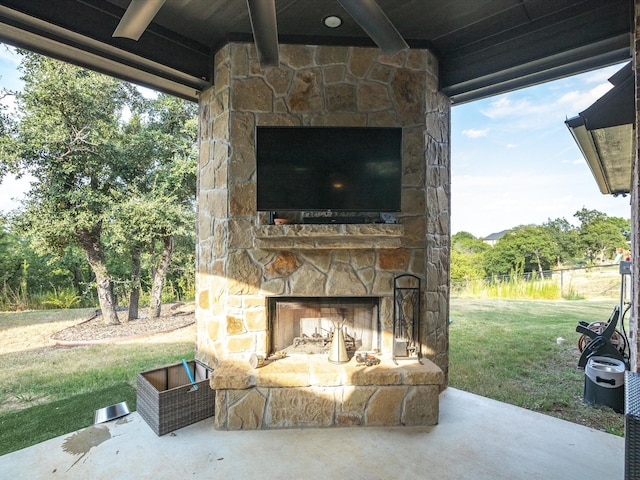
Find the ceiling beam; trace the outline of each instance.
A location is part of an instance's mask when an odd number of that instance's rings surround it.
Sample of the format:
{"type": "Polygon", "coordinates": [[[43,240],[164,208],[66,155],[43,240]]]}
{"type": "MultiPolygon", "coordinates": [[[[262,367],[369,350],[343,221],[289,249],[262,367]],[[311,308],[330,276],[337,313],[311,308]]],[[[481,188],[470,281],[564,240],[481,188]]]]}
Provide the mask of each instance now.
{"type": "Polygon", "coordinates": [[[0,41],[103,73],[128,81],[196,102],[199,92],[211,84],[208,80],[195,77],[176,69],[117,48],[21,13],[0,5],[0,41]]]}
{"type": "Polygon", "coordinates": [[[253,35],[259,61],[262,68],[279,66],[278,37],[275,0],[247,0],[250,20],[252,27],[253,35]]]}

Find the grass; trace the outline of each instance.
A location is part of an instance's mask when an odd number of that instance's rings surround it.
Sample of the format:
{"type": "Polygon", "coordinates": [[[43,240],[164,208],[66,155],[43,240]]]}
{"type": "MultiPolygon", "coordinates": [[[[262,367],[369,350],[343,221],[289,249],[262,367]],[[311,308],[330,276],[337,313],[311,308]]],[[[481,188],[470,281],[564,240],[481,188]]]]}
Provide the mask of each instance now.
{"type": "Polygon", "coordinates": [[[39,325],[52,322],[74,321],[86,318],[92,312],[96,310],[93,308],[82,308],[78,309],[61,310],[57,309],[53,310],[24,311],[16,312],[0,312],[0,332],[7,329],[17,327],[23,327],[27,325],[39,325]]]}
{"type": "MultiPolygon", "coordinates": [[[[136,343],[101,345],[70,348],[48,347],[15,351],[8,347],[9,353],[0,355],[0,362],[7,367],[0,369],[0,456],[7,453],[92,425],[95,410],[125,400],[132,411],[136,409],[136,394],[135,383],[137,373],[193,357],[194,345],[192,341],[176,343],[136,343]]],[[[82,318],[86,311],[56,310],[43,312],[24,312],[0,315],[0,336],[11,328],[41,326],[56,322],[64,323],[75,316],[82,318]]]]}
{"type": "Polygon", "coordinates": [[[518,277],[513,277],[507,280],[489,279],[477,279],[459,282],[457,282],[452,286],[459,297],[475,298],[516,299],[551,300],[562,299],[562,294],[559,284],[553,280],[528,280],[518,277]]]}
{"type": "Polygon", "coordinates": [[[0,453],[7,453],[77,430],[84,428],[92,424],[95,410],[126,400],[129,407],[135,406],[136,391],[134,387],[128,383],[118,383],[105,388],[72,396],[64,399],[31,407],[26,409],[0,415],[0,453]]]}
{"type": "Polygon", "coordinates": [[[449,384],[453,387],[550,415],[618,435],[624,435],[624,416],[606,407],[596,407],[585,404],[582,400],[584,384],[584,371],[576,368],[580,353],[577,347],[579,335],[574,331],[578,321],[607,321],[615,303],[610,301],[521,301],[452,299],[451,306],[449,384]]]}
{"type": "MultiPolygon", "coordinates": [[[[623,416],[608,408],[591,406],[583,403],[584,372],[576,368],[578,357],[576,325],[579,320],[606,322],[614,305],[614,301],[566,301],[478,300],[453,298],[451,303],[450,348],[450,386],[619,435],[624,435],[623,416]]],[[[0,369],[0,455],[8,453],[91,425],[96,409],[123,401],[127,402],[131,411],[136,409],[135,377],[138,372],[177,362],[182,358],[193,358],[193,342],[175,343],[137,343],[87,346],[67,349],[50,347],[25,350],[9,349],[0,358],[5,368],[0,369]]],[[[0,334],[20,327],[41,328],[57,321],[61,324],[86,316],[89,310],[77,309],[0,314],[0,334]]]]}

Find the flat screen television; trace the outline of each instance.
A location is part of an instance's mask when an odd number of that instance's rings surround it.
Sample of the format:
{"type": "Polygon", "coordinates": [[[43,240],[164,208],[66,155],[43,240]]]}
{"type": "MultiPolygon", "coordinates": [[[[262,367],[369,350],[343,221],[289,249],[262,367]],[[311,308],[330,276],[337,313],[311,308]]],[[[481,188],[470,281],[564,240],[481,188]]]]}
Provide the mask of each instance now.
{"type": "Polygon", "coordinates": [[[256,130],[257,186],[257,211],[339,211],[362,212],[398,212],[401,208],[402,148],[402,129],[383,127],[302,127],[258,126],[256,130]]]}

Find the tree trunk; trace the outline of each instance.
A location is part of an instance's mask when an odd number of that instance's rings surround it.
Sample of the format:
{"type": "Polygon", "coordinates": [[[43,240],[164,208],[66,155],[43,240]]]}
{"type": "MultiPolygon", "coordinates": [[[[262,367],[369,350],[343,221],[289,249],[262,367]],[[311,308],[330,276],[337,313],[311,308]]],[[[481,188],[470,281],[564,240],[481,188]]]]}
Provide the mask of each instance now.
{"type": "Polygon", "coordinates": [[[153,269],[152,274],[152,286],[149,310],[149,318],[158,318],[161,313],[162,292],[164,285],[165,279],[169,266],[174,246],[174,239],[172,235],[163,237],[163,250],[157,268],[153,269]]]}
{"type": "Polygon", "coordinates": [[[73,287],[78,295],[82,296],[86,285],[86,281],[83,274],[82,269],[78,265],[74,264],[68,269],[71,271],[73,277],[72,280],[73,287]]]}
{"type": "Polygon", "coordinates": [[[538,271],[540,279],[543,279],[544,277],[543,269],[542,268],[539,253],[537,252],[535,252],[536,261],[538,266],[538,271]]]}
{"type": "Polygon", "coordinates": [[[92,231],[83,230],[76,233],[81,247],[84,251],[87,259],[96,277],[97,291],[100,306],[103,317],[104,323],[111,325],[121,323],[118,319],[111,289],[111,284],[106,265],[104,254],[100,240],[100,236],[99,227],[92,231]]]}
{"type": "Polygon", "coordinates": [[[138,246],[133,248],[131,260],[131,290],[129,304],[128,321],[129,321],[139,318],[139,305],[141,285],[141,281],[140,277],[141,273],[141,259],[140,261],[141,250],[138,246]]]}

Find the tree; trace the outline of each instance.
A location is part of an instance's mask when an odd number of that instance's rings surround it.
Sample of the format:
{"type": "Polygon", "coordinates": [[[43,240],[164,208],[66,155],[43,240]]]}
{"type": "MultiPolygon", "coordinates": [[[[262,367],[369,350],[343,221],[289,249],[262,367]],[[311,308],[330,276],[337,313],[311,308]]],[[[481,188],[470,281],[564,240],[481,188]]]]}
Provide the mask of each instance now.
{"type": "Polygon", "coordinates": [[[540,226],[531,225],[518,227],[509,231],[498,241],[494,247],[486,252],[484,266],[489,275],[505,275],[522,268],[526,272],[537,271],[542,276],[543,271],[551,268],[555,260],[557,249],[548,230],[540,226]]]}
{"type": "Polygon", "coordinates": [[[174,97],[161,95],[156,99],[141,103],[136,116],[129,122],[126,129],[128,142],[125,148],[128,157],[137,168],[128,171],[126,199],[117,206],[112,227],[113,238],[120,247],[128,249],[131,260],[131,279],[130,316],[137,312],[141,279],[141,255],[145,250],[149,255],[151,286],[149,316],[153,318],[160,316],[163,288],[175,247],[175,237],[192,230],[195,220],[194,210],[196,178],[197,107],[174,97]]]}
{"type": "MultiPolygon", "coordinates": [[[[6,159],[6,161],[0,161],[0,180],[10,171],[12,170],[13,162],[8,161],[11,157],[11,148],[13,137],[15,134],[15,123],[11,115],[7,114],[7,105],[0,103],[0,158],[6,159]]],[[[3,88],[0,91],[0,102],[4,100],[4,99],[12,94],[3,88]]]]}
{"type": "Polygon", "coordinates": [[[609,217],[605,214],[596,210],[589,210],[584,208],[574,214],[581,222],[578,234],[579,243],[586,257],[592,262],[597,258],[603,263],[607,257],[612,258],[617,249],[628,249],[628,237],[631,229],[629,220],[625,220],[618,217],[609,217]]]}
{"type": "Polygon", "coordinates": [[[12,233],[9,228],[6,216],[0,215],[0,286],[16,289],[19,285],[19,273],[21,266],[21,259],[18,255],[19,250],[17,238],[12,233]]]}
{"type": "Polygon", "coordinates": [[[149,271],[151,294],[151,317],[159,316],[164,285],[176,244],[176,237],[189,237],[193,251],[193,237],[196,167],[197,105],[164,95],[145,101],[130,84],[26,52],[21,52],[24,56],[21,65],[26,88],[17,98],[23,114],[14,135],[9,135],[11,148],[2,149],[0,176],[4,171],[31,172],[37,179],[18,218],[23,232],[32,239],[38,250],[49,252],[58,258],[75,245],[81,248],[95,276],[98,297],[106,323],[117,323],[115,291],[121,293],[125,284],[130,293],[130,319],[137,317],[144,268],[149,271]],[[123,117],[125,109],[132,113],[123,117]]]}
{"type": "Polygon", "coordinates": [[[563,263],[575,259],[581,249],[578,240],[578,231],[576,227],[563,218],[558,218],[554,220],[548,219],[542,226],[547,229],[553,240],[553,244],[557,247],[556,254],[556,263],[559,267],[563,263]]]}
{"type": "Polygon", "coordinates": [[[61,252],[70,245],[78,245],[83,251],[95,277],[99,302],[106,323],[118,323],[102,239],[104,224],[110,220],[106,215],[123,184],[122,171],[127,168],[126,159],[119,152],[120,119],[123,108],[134,94],[131,86],[115,79],[31,53],[21,52],[23,56],[20,68],[25,87],[17,96],[17,103],[22,113],[13,146],[12,167],[31,173],[37,180],[27,195],[24,224],[27,229],[52,251],[61,252]]]}
{"type": "Polygon", "coordinates": [[[89,269],[78,248],[73,246],[68,247],[58,255],[43,249],[36,239],[28,235],[20,234],[20,215],[7,216],[0,215],[0,309],[14,310],[37,307],[40,303],[31,299],[49,297],[54,294],[67,292],[71,295],[80,294],[86,298],[91,277],[89,269]]]}
{"type": "Polygon", "coordinates": [[[450,275],[452,280],[460,280],[486,277],[486,273],[483,267],[483,257],[485,252],[491,247],[480,239],[475,238],[473,235],[467,232],[459,232],[452,236],[451,251],[451,258],[450,275]]]}

